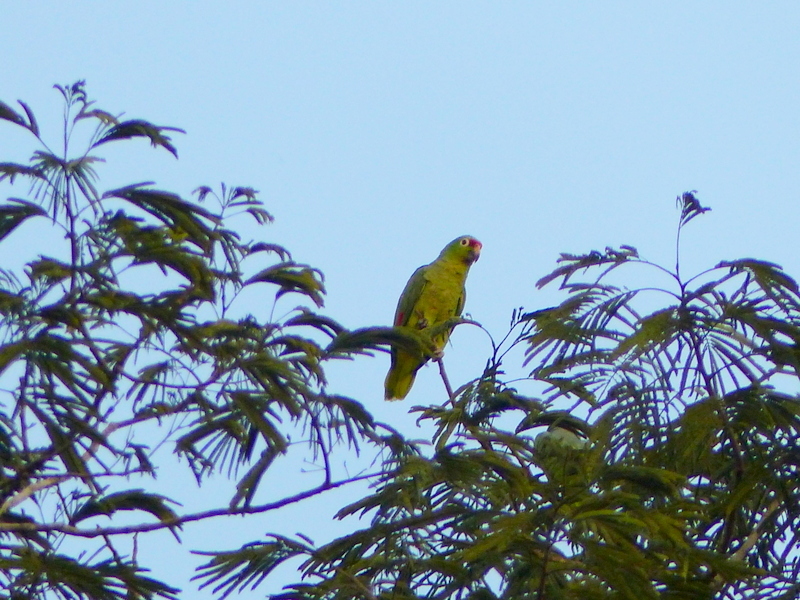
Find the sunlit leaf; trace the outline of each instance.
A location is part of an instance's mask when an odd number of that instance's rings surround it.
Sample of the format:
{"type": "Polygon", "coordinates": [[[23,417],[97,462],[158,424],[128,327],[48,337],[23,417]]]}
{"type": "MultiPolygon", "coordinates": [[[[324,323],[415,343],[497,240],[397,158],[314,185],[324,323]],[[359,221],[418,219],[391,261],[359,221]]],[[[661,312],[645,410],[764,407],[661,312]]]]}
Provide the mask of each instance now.
{"type": "Polygon", "coordinates": [[[622,355],[632,350],[645,351],[654,345],[666,343],[674,334],[677,323],[675,307],[670,307],[658,311],[641,319],[636,325],[636,330],[620,342],[614,352],[618,355],[622,355]]]}
{"type": "Polygon", "coordinates": [[[44,278],[53,283],[66,279],[72,276],[74,272],[73,268],[68,264],[52,258],[45,257],[29,264],[29,277],[33,280],[44,278]]]}

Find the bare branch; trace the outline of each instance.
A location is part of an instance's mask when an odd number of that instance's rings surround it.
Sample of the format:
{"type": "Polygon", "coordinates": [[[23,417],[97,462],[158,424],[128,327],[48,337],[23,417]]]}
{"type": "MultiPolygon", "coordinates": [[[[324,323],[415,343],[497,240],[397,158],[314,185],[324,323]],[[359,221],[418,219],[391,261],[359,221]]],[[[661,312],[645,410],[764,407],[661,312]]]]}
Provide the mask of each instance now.
{"type": "Polygon", "coordinates": [[[335,489],[349,484],[379,476],[383,472],[377,472],[353,477],[329,483],[324,483],[318,486],[271,503],[234,509],[226,508],[213,509],[196,513],[192,513],[173,519],[167,519],[154,523],[145,523],[127,526],[85,529],[62,523],[47,523],[41,524],[0,522],[0,531],[15,532],[57,532],[79,537],[90,538],[105,536],[122,535],[153,531],[168,528],[179,527],[183,524],[221,516],[238,516],[268,512],[315,496],[327,491],[335,489]]]}

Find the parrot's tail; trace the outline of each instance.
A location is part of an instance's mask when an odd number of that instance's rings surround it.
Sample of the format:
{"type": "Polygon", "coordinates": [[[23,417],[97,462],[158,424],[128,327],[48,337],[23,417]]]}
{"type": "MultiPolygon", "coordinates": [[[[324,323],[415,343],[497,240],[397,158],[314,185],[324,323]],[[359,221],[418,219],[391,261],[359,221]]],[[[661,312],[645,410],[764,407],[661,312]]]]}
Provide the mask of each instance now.
{"type": "Polygon", "coordinates": [[[390,401],[394,401],[403,400],[409,392],[414,382],[415,376],[415,372],[407,373],[403,374],[399,373],[397,369],[392,369],[387,375],[385,383],[385,400],[390,401]]]}
{"type": "Polygon", "coordinates": [[[416,373],[419,367],[418,365],[407,365],[401,357],[400,360],[394,360],[385,380],[385,400],[390,401],[402,400],[407,396],[414,382],[416,373]]]}

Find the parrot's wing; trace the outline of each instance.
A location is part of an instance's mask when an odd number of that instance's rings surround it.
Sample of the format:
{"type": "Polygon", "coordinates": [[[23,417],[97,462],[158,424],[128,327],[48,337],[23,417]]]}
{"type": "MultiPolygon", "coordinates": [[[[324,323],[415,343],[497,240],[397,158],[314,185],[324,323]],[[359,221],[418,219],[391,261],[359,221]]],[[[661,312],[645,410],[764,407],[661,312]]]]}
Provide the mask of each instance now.
{"type": "Polygon", "coordinates": [[[395,315],[394,326],[403,326],[407,324],[427,282],[425,275],[428,265],[417,268],[408,281],[400,297],[395,315]]]}
{"type": "Polygon", "coordinates": [[[458,300],[454,317],[460,317],[464,307],[466,299],[466,293],[465,288],[462,287],[461,293],[458,300]]]}

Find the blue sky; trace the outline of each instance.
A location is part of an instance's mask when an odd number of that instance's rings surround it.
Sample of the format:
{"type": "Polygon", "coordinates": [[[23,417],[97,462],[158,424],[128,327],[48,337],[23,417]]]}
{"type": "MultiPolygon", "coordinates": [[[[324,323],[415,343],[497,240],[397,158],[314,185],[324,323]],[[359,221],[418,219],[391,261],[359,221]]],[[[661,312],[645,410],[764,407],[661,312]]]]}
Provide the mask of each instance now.
{"type": "MultiPolygon", "coordinates": [[[[324,270],[328,289],[327,313],[350,327],[390,324],[399,293],[414,268],[435,258],[443,245],[460,234],[473,234],[485,244],[468,282],[467,311],[497,337],[503,334],[513,307],[542,308],[558,300],[556,290],[536,290],[535,281],[554,268],[558,254],[630,244],[653,261],[674,264],[675,196],[693,188],[712,212],[693,222],[684,233],[685,273],[744,256],[771,260],[800,276],[796,239],[800,213],[800,111],[800,7],[797,3],[689,2],[654,3],[436,2],[145,2],[7,3],[0,21],[0,100],[28,102],[42,122],[59,118],[59,96],[50,86],[86,78],[89,92],[101,108],[188,131],[175,137],[181,160],[143,148],[109,147],[100,175],[106,188],[144,180],[188,196],[197,185],[224,182],[258,189],[277,223],[251,234],[288,246],[296,259],[324,270]]],[[[408,407],[444,399],[435,368],[423,369],[408,402],[384,406],[380,397],[388,358],[381,356],[335,367],[330,387],[360,400],[413,437],[415,424],[408,407]]],[[[454,383],[479,375],[489,347],[482,332],[464,326],[455,332],[446,359],[454,383]]],[[[203,547],[209,536],[229,535],[232,547],[276,526],[268,515],[258,527],[234,534],[230,521],[187,536],[184,547],[169,550],[171,560],[188,573],[194,561],[187,549],[203,547]]],[[[318,510],[319,524],[307,525],[307,510],[281,516],[287,532],[302,531],[322,541],[339,530],[329,525],[330,507],[346,500],[332,494],[318,510]]],[[[0,160],[23,160],[18,140],[0,128],[0,160]]],[[[250,295],[245,310],[266,317],[271,306],[250,295]]],[[[143,541],[142,552],[160,552],[143,541]]],[[[525,372],[512,363],[510,373],[525,372]]]]}

